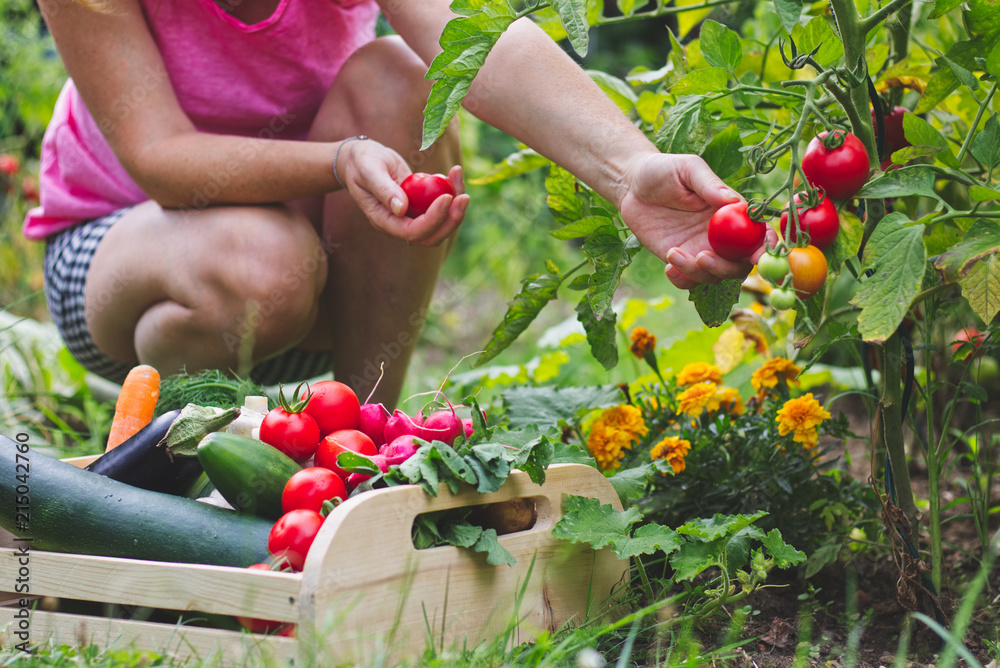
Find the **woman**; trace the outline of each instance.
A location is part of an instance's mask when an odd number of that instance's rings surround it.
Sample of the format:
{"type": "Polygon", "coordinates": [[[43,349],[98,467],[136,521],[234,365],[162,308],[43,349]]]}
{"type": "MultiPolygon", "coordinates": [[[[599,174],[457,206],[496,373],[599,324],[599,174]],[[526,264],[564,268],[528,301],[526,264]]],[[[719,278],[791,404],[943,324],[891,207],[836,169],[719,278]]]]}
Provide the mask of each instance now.
{"type": "MultiPolygon", "coordinates": [[[[113,0],[99,11],[70,0],[40,0],[40,6],[71,79],[60,98],[43,145],[41,206],[24,223],[27,236],[47,240],[46,271],[50,310],[73,354],[89,369],[118,381],[135,362],[149,363],[164,373],[213,367],[246,373],[265,383],[307,378],[330,370],[366,396],[373,360],[389,360],[375,398],[391,406],[397,399],[440,267],[467,207],[454,127],[426,151],[420,151],[422,112],[431,84],[422,76],[439,49],[438,38],[452,15],[448,0],[113,0]],[[447,173],[457,195],[441,195],[424,215],[410,219],[400,182],[412,171],[447,173]],[[374,39],[374,22],[380,9],[399,36],[374,39]]],[[[666,277],[681,289],[746,274],[751,264],[726,261],[708,250],[706,225],[718,206],[740,199],[696,156],[661,155],[567,55],[530,21],[520,20],[501,37],[467,94],[466,108],[565,167],[619,207],[626,223],[644,245],[667,263],[666,277]]]]}

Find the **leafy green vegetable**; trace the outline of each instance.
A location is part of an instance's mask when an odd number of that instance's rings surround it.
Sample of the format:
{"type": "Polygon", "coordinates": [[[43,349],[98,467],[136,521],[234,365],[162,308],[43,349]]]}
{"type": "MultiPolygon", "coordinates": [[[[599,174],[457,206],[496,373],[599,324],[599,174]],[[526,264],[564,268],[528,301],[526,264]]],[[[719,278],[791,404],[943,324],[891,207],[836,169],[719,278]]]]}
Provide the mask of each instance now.
{"type": "Polygon", "coordinates": [[[265,396],[264,388],[251,380],[230,377],[218,370],[205,370],[192,374],[183,372],[165,377],[161,380],[160,394],[155,413],[159,415],[172,410],[182,409],[189,403],[201,406],[211,406],[225,408],[242,406],[247,396],[265,396]]]}

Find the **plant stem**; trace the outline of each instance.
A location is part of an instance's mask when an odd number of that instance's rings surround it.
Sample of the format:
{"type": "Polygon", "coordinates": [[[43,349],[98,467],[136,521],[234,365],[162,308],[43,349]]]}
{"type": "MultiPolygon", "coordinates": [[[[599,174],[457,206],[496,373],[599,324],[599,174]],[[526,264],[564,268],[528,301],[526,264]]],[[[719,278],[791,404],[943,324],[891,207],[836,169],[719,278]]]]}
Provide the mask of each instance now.
{"type": "Polygon", "coordinates": [[[900,372],[902,357],[902,345],[898,334],[894,334],[883,344],[881,353],[882,389],[880,400],[883,427],[881,431],[882,438],[892,472],[893,490],[895,498],[894,502],[905,514],[911,525],[911,535],[907,537],[915,543],[915,534],[918,529],[916,508],[906,459],[905,446],[902,436],[902,380],[900,372]]]}
{"type": "Polygon", "coordinates": [[[900,9],[911,4],[912,0],[893,0],[885,5],[865,19],[859,22],[859,25],[863,31],[862,36],[866,37],[869,32],[891,14],[900,9]]]}
{"type": "Polygon", "coordinates": [[[969,131],[957,156],[958,163],[961,163],[970,146],[973,139],[976,134],[979,123],[986,109],[990,104],[993,97],[997,90],[998,85],[1000,85],[1000,81],[995,81],[992,86],[986,97],[980,104],[975,118],[970,126],[969,131]]]}

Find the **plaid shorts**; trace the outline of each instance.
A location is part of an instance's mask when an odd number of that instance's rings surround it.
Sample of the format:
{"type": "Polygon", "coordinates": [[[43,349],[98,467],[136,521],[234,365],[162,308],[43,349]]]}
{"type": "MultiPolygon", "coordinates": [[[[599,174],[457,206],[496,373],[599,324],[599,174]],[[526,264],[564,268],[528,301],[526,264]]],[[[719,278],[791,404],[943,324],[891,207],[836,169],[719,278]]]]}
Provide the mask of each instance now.
{"type": "MultiPolygon", "coordinates": [[[[86,323],[84,293],[85,283],[94,254],[106,231],[130,209],[124,208],[98,219],[78,224],[49,238],[46,247],[44,262],[45,292],[51,317],[73,357],[88,370],[111,381],[122,383],[133,364],[112,360],[95,345],[86,323]]],[[[256,365],[251,371],[250,378],[263,385],[290,383],[322,376],[332,371],[332,352],[313,352],[291,349],[256,365]]]]}

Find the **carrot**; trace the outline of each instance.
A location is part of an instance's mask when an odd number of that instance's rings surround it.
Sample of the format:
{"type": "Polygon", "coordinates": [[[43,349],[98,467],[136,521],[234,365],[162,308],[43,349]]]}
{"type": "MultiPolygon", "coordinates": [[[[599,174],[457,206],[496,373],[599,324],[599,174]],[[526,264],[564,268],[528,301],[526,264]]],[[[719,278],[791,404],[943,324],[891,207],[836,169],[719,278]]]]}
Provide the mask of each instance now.
{"type": "Polygon", "coordinates": [[[128,439],[152,421],[160,390],[160,376],[156,369],[147,365],[138,365],[130,370],[124,382],[116,403],[115,414],[112,421],[106,451],[110,451],[128,439]]]}

